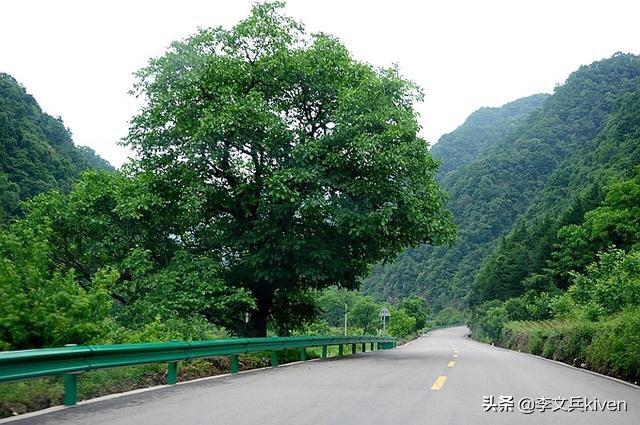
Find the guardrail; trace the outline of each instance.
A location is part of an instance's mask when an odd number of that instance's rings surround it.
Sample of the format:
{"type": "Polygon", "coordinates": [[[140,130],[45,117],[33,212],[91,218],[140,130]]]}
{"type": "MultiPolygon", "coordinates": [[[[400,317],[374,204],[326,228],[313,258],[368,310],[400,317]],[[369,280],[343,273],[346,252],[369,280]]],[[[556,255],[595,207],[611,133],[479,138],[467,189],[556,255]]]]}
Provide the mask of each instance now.
{"type": "Polygon", "coordinates": [[[80,346],[70,345],[64,347],[0,352],[0,382],[7,382],[59,375],[64,375],[64,405],[75,405],[77,401],[77,376],[83,372],[99,369],[158,363],[168,363],[167,384],[171,385],[177,383],[177,365],[179,361],[209,357],[230,356],[230,373],[237,374],[239,367],[238,354],[254,352],[271,352],[271,367],[278,367],[280,350],[300,349],[300,360],[306,361],[306,348],[322,347],[322,358],[328,358],[328,346],[338,346],[338,356],[344,356],[344,345],[351,345],[352,354],[356,353],[357,343],[362,345],[361,351],[366,351],[366,345],[370,343],[370,350],[395,348],[397,340],[387,337],[357,336],[307,337],[235,338],[186,342],[176,341],[157,343],[148,343],[80,346]]]}

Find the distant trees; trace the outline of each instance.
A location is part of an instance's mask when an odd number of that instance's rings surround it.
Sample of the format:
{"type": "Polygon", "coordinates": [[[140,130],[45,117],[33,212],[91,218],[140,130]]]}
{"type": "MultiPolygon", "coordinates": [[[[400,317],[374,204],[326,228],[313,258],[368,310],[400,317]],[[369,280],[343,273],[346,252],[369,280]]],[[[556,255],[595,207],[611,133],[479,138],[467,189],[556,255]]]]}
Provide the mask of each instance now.
{"type": "Polygon", "coordinates": [[[166,54],[152,61],[138,75],[137,93],[148,101],[140,114],[135,117],[127,142],[140,157],[130,169],[131,177],[149,180],[153,195],[159,197],[174,221],[173,232],[183,248],[192,253],[219,260],[222,277],[230,287],[247,290],[255,301],[248,324],[240,317],[232,328],[243,335],[265,335],[269,319],[284,333],[290,325],[286,318],[295,316],[299,325],[315,313],[309,292],[333,285],[354,290],[374,262],[393,258],[401,248],[422,243],[441,243],[450,239],[452,232],[451,218],[444,206],[444,198],[434,178],[437,166],[428,153],[426,142],[417,136],[418,126],[412,104],[422,96],[416,86],[400,77],[396,68],[381,70],[355,60],[338,40],[325,34],[307,35],[300,24],[279,14],[280,3],[256,4],[250,16],[230,30],[217,29],[203,30],[183,41],[174,43],[166,54]]]}
{"type": "Polygon", "coordinates": [[[501,339],[501,330],[509,321],[536,321],[552,319],[593,322],[609,320],[610,316],[628,310],[631,317],[638,312],[631,312],[640,302],[640,184],[640,173],[630,179],[611,182],[601,205],[586,213],[580,223],[564,226],[558,232],[558,237],[551,259],[540,273],[529,276],[524,282],[524,292],[518,293],[503,301],[497,299],[487,300],[475,307],[471,324],[478,335],[497,341],[501,339]],[[554,282],[569,280],[568,288],[565,292],[554,282]],[[545,281],[544,285],[533,285],[537,281],[545,281]]]}
{"type": "MultiPolygon", "coordinates": [[[[472,115],[465,124],[441,139],[442,146],[435,145],[431,152],[444,162],[443,169],[450,170],[441,183],[450,196],[448,202],[459,228],[459,237],[453,248],[423,246],[403,252],[396,262],[376,268],[372,277],[365,281],[365,293],[396,299],[416,293],[422,295],[438,310],[446,306],[464,307],[469,301],[473,306],[493,298],[504,299],[521,294],[529,288],[547,289],[558,281],[544,273],[560,227],[582,221],[582,215],[602,201],[602,190],[613,176],[627,176],[640,162],[638,135],[638,84],[640,80],[640,57],[629,54],[616,54],[610,58],[581,67],[539,105],[518,118],[518,111],[505,120],[506,106],[497,110],[480,110],[472,115]],[[467,157],[468,151],[478,153],[472,158],[467,157]],[[483,134],[497,139],[483,140],[483,134]]],[[[569,283],[566,276],[561,286],[565,288],[569,283]]]]}
{"type": "MultiPolygon", "coordinates": [[[[397,337],[404,337],[432,326],[433,322],[429,306],[423,298],[416,296],[401,300],[393,306],[357,292],[334,288],[326,288],[317,298],[317,304],[319,311],[319,319],[331,327],[341,329],[344,323],[345,305],[347,309],[349,329],[351,333],[360,333],[373,335],[382,330],[382,322],[379,315],[383,307],[389,308],[392,316],[386,320],[388,334],[397,337]]],[[[439,325],[448,325],[453,323],[446,322],[439,325]]]]}
{"type": "Polygon", "coordinates": [[[90,148],[74,146],[70,134],[60,119],[53,118],[42,111],[35,100],[17,81],[7,74],[0,72],[0,226],[5,225],[12,219],[22,214],[21,201],[52,189],[67,191],[71,189],[73,183],[82,171],[91,168],[113,171],[113,167],[100,157],[90,148]]]}

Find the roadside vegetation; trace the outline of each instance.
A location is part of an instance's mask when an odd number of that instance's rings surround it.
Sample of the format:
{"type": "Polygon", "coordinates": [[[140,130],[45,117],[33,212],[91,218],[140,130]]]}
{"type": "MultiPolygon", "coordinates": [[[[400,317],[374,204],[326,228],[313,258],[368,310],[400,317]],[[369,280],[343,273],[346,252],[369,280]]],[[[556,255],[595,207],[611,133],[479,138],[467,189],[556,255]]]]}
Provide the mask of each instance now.
{"type": "MultiPolygon", "coordinates": [[[[445,196],[435,178],[438,168],[420,134],[415,104],[423,98],[421,89],[401,75],[398,67],[379,68],[357,60],[337,38],[321,33],[308,33],[302,24],[282,14],[282,2],[256,3],[248,17],[229,29],[209,27],[175,43],[137,73],[133,91],[144,105],[133,119],[125,142],[137,157],[116,171],[87,149],[76,149],[62,122],[43,113],[32,96],[11,77],[0,73],[0,197],[0,350],[19,350],[75,344],[84,345],[235,337],[342,334],[343,306],[349,306],[349,334],[380,333],[379,309],[387,305],[391,312],[387,333],[407,339],[429,324],[430,312],[423,298],[397,299],[387,304],[355,293],[375,262],[391,261],[407,245],[451,243],[455,234],[451,213],[445,208],[445,196]]],[[[87,373],[79,382],[81,399],[165,382],[165,371],[159,365],[87,373]]],[[[60,403],[61,381],[56,378],[0,386],[0,414],[11,415],[60,403]]],[[[188,362],[180,368],[181,380],[226,372],[225,359],[188,362]]],[[[264,356],[242,357],[245,369],[266,365],[264,356]]]]}
{"type": "Polygon", "coordinates": [[[640,244],[640,173],[630,180],[612,181],[601,204],[585,214],[582,222],[561,227],[558,232],[558,241],[543,274],[530,276],[525,284],[530,287],[522,295],[504,300],[488,301],[474,308],[470,323],[475,337],[507,347],[540,355],[636,382],[640,381],[640,244]],[[554,279],[566,279],[569,287],[565,290],[553,285],[554,279]]]}

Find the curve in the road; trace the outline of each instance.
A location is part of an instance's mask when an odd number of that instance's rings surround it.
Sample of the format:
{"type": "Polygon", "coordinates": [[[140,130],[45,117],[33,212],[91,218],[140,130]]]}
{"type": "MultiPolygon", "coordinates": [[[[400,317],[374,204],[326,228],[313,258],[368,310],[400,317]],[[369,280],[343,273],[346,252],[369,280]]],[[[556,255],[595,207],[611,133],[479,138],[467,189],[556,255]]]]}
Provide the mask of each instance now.
{"type": "Polygon", "coordinates": [[[635,387],[529,355],[489,346],[466,338],[468,328],[460,327],[434,331],[399,349],[364,353],[340,359],[301,363],[293,366],[202,381],[86,404],[16,421],[15,424],[141,425],[186,424],[200,425],[225,424],[310,424],[319,425],[350,424],[401,424],[406,425],[447,424],[640,424],[640,390],[635,387]],[[531,399],[535,410],[529,414],[517,410],[522,399],[531,399]],[[583,411],[585,404],[594,402],[603,409],[596,411],[583,411]],[[625,407],[627,411],[610,411],[607,401],[617,402],[619,408],[625,407]],[[563,399],[573,403],[573,410],[557,408],[563,399]],[[581,409],[576,408],[581,397],[584,401],[581,409]]]}

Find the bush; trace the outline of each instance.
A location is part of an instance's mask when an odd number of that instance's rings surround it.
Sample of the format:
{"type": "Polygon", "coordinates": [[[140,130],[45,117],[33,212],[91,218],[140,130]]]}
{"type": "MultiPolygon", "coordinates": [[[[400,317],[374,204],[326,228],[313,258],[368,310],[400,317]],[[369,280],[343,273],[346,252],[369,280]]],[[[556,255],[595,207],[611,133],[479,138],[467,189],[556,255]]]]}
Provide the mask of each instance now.
{"type": "Polygon", "coordinates": [[[404,309],[391,309],[388,330],[389,335],[395,337],[405,337],[409,335],[414,331],[416,323],[416,319],[408,314],[404,309]]]}
{"type": "Polygon", "coordinates": [[[634,307],[626,310],[605,322],[601,329],[594,334],[593,341],[587,352],[587,361],[595,370],[605,373],[612,372],[618,376],[634,380],[640,380],[640,307],[634,307]]]}
{"type": "Polygon", "coordinates": [[[70,343],[82,344],[94,341],[106,332],[111,305],[111,299],[106,288],[115,281],[116,276],[108,271],[100,270],[93,277],[91,287],[86,289],[79,284],[74,271],[61,271],[54,268],[48,256],[50,229],[44,225],[37,228],[30,228],[19,222],[6,231],[0,231],[0,325],[0,349],[14,349],[37,348],[45,346],[58,346],[70,343]]]}

